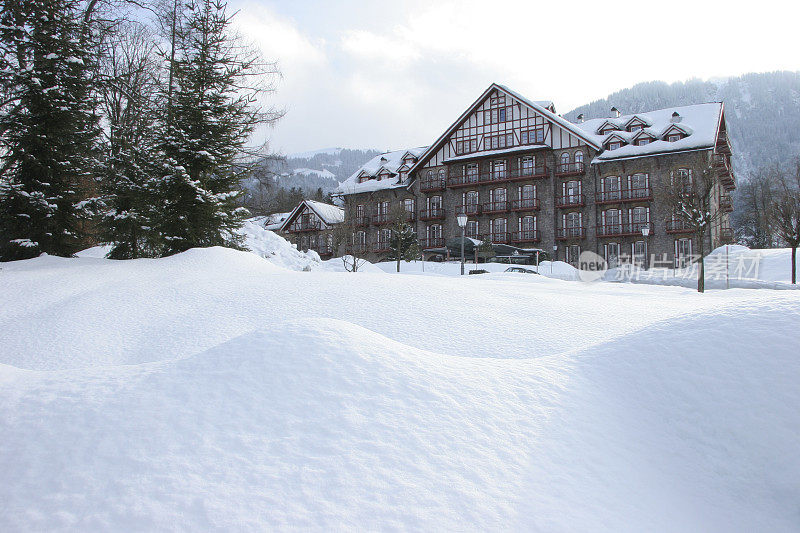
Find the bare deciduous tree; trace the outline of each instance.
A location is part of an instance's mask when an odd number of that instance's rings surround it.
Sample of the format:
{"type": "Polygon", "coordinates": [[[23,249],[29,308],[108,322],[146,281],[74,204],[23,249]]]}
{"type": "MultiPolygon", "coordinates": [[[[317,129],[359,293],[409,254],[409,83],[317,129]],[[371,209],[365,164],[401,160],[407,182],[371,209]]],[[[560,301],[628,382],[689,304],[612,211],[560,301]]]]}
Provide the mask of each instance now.
{"type": "Polygon", "coordinates": [[[796,159],[794,168],[793,175],[781,174],[779,180],[779,188],[771,209],[771,220],[778,235],[791,249],[791,283],[796,285],[796,255],[798,246],[800,242],[800,159],[796,159]]]}
{"type": "Polygon", "coordinates": [[[704,272],[705,240],[710,233],[712,225],[720,221],[723,215],[722,211],[718,209],[712,209],[712,198],[719,185],[714,169],[710,165],[700,172],[684,171],[676,171],[667,182],[663,182],[658,184],[656,193],[660,196],[662,203],[694,230],[694,235],[697,242],[698,270],[698,292],[704,292],[704,272]]]}
{"type": "Polygon", "coordinates": [[[356,272],[366,261],[364,257],[366,250],[366,238],[362,242],[359,238],[359,234],[365,231],[365,215],[359,211],[355,201],[345,195],[342,200],[344,213],[344,220],[333,228],[332,232],[334,249],[339,251],[345,269],[350,272],[356,272]]]}

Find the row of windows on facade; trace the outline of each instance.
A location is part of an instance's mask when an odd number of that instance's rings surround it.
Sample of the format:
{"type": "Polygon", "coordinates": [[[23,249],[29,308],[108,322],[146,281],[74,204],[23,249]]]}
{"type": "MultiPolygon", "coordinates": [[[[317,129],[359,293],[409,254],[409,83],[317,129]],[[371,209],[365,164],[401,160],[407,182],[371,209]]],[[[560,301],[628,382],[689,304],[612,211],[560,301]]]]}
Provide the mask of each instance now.
{"type": "MultiPolygon", "coordinates": [[[[633,140],[633,146],[645,146],[656,140],[660,140],[656,137],[647,135],[643,135],[633,140]]],[[[611,140],[606,143],[606,148],[611,151],[619,148],[629,143],[617,137],[611,140]]],[[[686,136],[685,134],[674,131],[664,135],[663,140],[670,142],[677,142],[686,136]]]]}
{"type": "Polygon", "coordinates": [[[496,150],[519,146],[539,144],[543,144],[545,140],[545,129],[543,126],[519,131],[518,137],[514,132],[509,132],[497,134],[488,134],[460,139],[455,142],[455,151],[457,155],[461,155],[481,151],[496,150]]]}
{"type": "MultiPolygon", "coordinates": [[[[537,169],[542,169],[543,165],[538,163],[539,158],[532,156],[517,157],[518,167],[522,176],[529,174],[533,175],[537,169]]],[[[560,165],[566,169],[566,165],[575,164],[576,166],[582,164],[584,160],[584,153],[581,151],[576,151],[572,154],[569,152],[563,152],[560,156],[560,165]]],[[[506,160],[495,160],[487,162],[491,174],[500,178],[505,177],[508,165],[506,160]]],[[[479,171],[479,163],[467,163],[460,166],[463,175],[469,178],[472,177],[477,178],[479,171]]],[[[440,180],[446,180],[446,170],[442,168],[437,171],[432,170],[428,170],[426,174],[426,181],[433,181],[435,176],[440,180]]]]}
{"type": "MultiPolygon", "coordinates": [[[[674,262],[669,262],[663,266],[677,266],[684,267],[692,257],[693,242],[691,238],[677,238],[674,242],[674,262]]],[[[602,250],[604,258],[610,268],[619,267],[621,260],[624,247],[621,243],[608,242],[604,244],[602,250]]],[[[647,249],[647,242],[644,240],[637,240],[630,244],[630,254],[635,263],[643,263],[646,259],[648,254],[647,249]]],[[[577,266],[582,250],[580,245],[567,245],[565,248],[565,261],[577,266]]]]}

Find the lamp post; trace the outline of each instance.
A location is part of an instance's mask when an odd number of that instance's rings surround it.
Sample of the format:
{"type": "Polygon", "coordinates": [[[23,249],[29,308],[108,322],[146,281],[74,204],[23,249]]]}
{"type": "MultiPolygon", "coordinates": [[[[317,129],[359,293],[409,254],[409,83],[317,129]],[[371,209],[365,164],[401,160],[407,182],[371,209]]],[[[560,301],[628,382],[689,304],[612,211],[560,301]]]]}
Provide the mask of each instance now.
{"type": "Polygon", "coordinates": [[[553,264],[555,261],[557,257],[557,253],[558,247],[559,246],[555,245],[553,247],[553,256],[551,259],[551,276],[553,273],[553,264]]]}
{"type": "Polygon", "coordinates": [[[464,276],[464,269],[465,261],[464,252],[465,232],[465,228],[467,221],[467,214],[458,214],[457,217],[457,222],[462,231],[461,240],[461,275],[464,276]]]}
{"type": "MultiPolygon", "coordinates": [[[[642,227],[641,231],[642,235],[646,240],[650,233],[650,228],[648,224],[646,224],[642,227]]],[[[646,271],[647,269],[648,263],[647,259],[648,251],[649,253],[647,242],[645,239],[645,250],[644,267],[646,271]]]]}

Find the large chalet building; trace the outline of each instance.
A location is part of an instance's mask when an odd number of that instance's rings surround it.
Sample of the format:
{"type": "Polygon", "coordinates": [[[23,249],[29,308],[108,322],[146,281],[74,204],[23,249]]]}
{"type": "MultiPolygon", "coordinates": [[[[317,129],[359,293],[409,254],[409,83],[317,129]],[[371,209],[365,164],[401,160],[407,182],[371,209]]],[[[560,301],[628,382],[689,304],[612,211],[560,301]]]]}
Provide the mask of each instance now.
{"type": "Polygon", "coordinates": [[[450,254],[454,249],[449,244],[462,235],[456,217],[463,212],[468,216],[466,236],[504,246],[522,254],[540,248],[557,259],[575,264],[582,250],[593,250],[613,265],[626,256],[645,262],[654,255],[674,262],[690,256],[698,249],[692,229],[655,195],[657,184],[674,179],[689,180],[712,168],[714,177],[712,210],[719,213],[703,248],[708,251],[732,238],[728,217],[732,207],[730,193],[736,186],[730,165],[731,150],[727,137],[723,103],[709,103],[624,115],[613,109],[611,117],[571,123],[556,113],[552,102],[532,101],[503,86],[493,84],[430,146],[386,153],[373,159],[340,185],[338,192],[359,222],[354,238],[372,262],[383,259],[389,248],[388,214],[401,204],[415,226],[422,248],[428,256],[450,254]]]}

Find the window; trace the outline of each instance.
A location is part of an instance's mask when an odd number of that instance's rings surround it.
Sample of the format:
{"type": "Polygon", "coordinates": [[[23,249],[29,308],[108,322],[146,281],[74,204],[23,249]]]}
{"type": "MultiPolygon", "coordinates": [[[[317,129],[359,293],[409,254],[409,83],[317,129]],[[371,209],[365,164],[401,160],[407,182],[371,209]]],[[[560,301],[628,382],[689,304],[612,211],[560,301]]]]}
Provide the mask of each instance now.
{"type": "Polygon", "coordinates": [[[478,210],[479,196],[477,191],[469,191],[464,194],[463,198],[464,206],[464,213],[469,215],[473,215],[478,214],[478,210]]]}
{"type": "Polygon", "coordinates": [[[477,150],[477,138],[471,138],[469,139],[460,140],[456,142],[456,154],[462,154],[474,152],[477,150]]]}
{"type": "Polygon", "coordinates": [[[531,176],[534,174],[535,162],[535,157],[531,156],[527,156],[520,159],[520,166],[521,176],[531,176]]]}
{"type": "Polygon", "coordinates": [[[640,233],[643,228],[648,226],[649,218],[649,208],[643,207],[637,207],[629,210],[629,221],[631,226],[630,230],[631,232],[640,233]]]}
{"type": "Polygon", "coordinates": [[[477,238],[479,234],[479,225],[477,221],[472,220],[468,220],[467,225],[465,229],[465,233],[467,237],[477,238]]]}
{"type": "Polygon", "coordinates": [[[579,181],[573,180],[567,182],[563,184],[563,200],[566,205],[573,205],[581,203],[581,185],[579,181]]]}
{"type": "Polygon", "coordinates": [[[468,183],[474,183],[478,181],[478,167],[477,163],[473,163],[465,165],[465,181],[468,183]]]}
{"type": "Polygon", "coordinates": [[[608,176],[601,179],[601,199],[605,201],[613,200],[617,200],[621,198],[620,189],[620,176],[608,176]]]}
{"type": "Polygon", "coordinates": [[[433,172],[432,170],[428,170],[426,174],[426,177],[428,181],[432,180],[433,176],[433,172]]]}
{"type": "Polygon", "coordinates": [[[355,235],[355,240],[354,244],[358,245],[359,246],[365,246],[366,244],[366,233],[363,231],[358,231],[355,235]]]}
{"type": "Polygon", "coordinates": [[[574,155],[574,160],[576,164],[580,164],[583,163],[584,159],[584,155],[582,151],[576,151],[574,155]]]}
{"type": "Polygon", "coordinates": [[[641,241],[636,241],[632,244],[631,249],[632,254],[635,264],[640,265],[646,265],[647,251],[647,245],[646,241],[640,240],[641,241]]]}
{"type": "Polygon", "coordinates": [[[445,169],[439,169],[438,173],[438,177],[440,181],[444,181],[445,180],[446,174],[445,169]]]}
{"type": "Polygon", "coordinates": [[[673,186],[677,182],[680,188],[684,194],[690,194],[693,188],[691,169],[677,169],[672,176],[672,180],[673,186]]]}
{"type": "Polygon", "coordinates": [[[682,238],[680,239],[676,239],[675,244],[675,266],[678,268],[684,268],[691,262],[692,256],[692,238],[682,238]]]}
{"type": "Polygon", "coordinates": [[[529,184],[522,186],[519,190],[519,195],[522,200],[533,200],[536,196],[536,190],[534,185],[529,184]]]}
{"type": "Polygon", "coordinates": [[[613,141],[608,143],[607,147],[609,151],[617,149],[621,147],[622,146],[622,142],[618,141],[613,141]]]}
{"type": "Polygon", "coordinates": [[[620,243],[608,243],[604,245],[604,251],[605,259],[607,263],[609,268],[614,268],[619,266],[620,252],[620,243]]]}
{"type": "Polygon", "coordinates": [[[582,225],[582,213],[578,212],[565,213],[563,222],[565,228],[580,228],[582,225]]]}
{"type": "Polygon", "coordinates": [[[498,109],[498,121],[501,122],[505,122],[506,120],[507,108],[503,107],[503,108],[498,109]]]}
{"type": "Polygon", "coordinates": [[[668,135],[667,140],[669,142],[675,142],[681,140],[682,136],[680,134],[674,133],[668,135]]]}
{"type": "Polygon", "coordinates": [[[364,205],[359,204],[356,208],[356,212],[358,220],[359,219],[363,219],[364,217],[364,205]]]}
{"type": "Polygon", "coordinates": [[[544,128],[539,128],[523,131],[522,131],[520,135],[520,140],[521,144],[540,144],[544,142],[544,128]]]}
{"type": "Polygon", "coordinates": [[[609,209],[601,213],[601,223],[602,229],[600,234],[603,235],[618,234],[622,232],[622,220],[621,211],[618,209],[609,209]]]}
{"type": "Polygon", "coordinates": [[[562,166],[562,168],[564,168],[568,167],[570,161],[570,157],[569,153],[565,152],[563,153],[562,153],[560,157],[560,161],[562,166]]]}
{"type": "Polygon", "coordinates": [[[506,134],[490,136],[486,138],[486,144],[485,149],[490,150],[501,149],[513,146],[513,134],[509,133],[506,134]]]}
{"type": "Polygon", "coordinates": [[[490,201],[493,209],[505,209],[507,200],[507,190],[504,188],[498,188],[490,191],[490,201]]]}
{"type": "Polygon", "coordinates": [[[401,182],[406,180],[408,173],[409,172],[404,170],[399,172],[399,181],[401,181],[401,182]]]}
{"type": "Polygon", "coordinates": [[[430,240],[441,239],[442,235],[442,226],[438,224],[435,224],[428,226],[427,231],[429,241],[430,240]]]}
{"type": "Polygon", "coordinates": [[[507,220],[504,218],[497,218],[499,219],[490,220],[491,238],[492,242],[502,242],[506,240],[507,224],[507,220]]]}
{"type": "Polygon", "coordinates": [[[503,105],[505,105],[505,95],[499,95],[490,99],[490,105],[493,107],[503,105]]]}
{"type": "Polygon", "coordinates": [[[566,247],[566,261],[571,264],[577,265],[581,253],[579,245],[570,245],[566,247]]]}
{"type": "Polygon", "coordinates": [[[635,141],[635,145],[638,146],[644,146],[650,144],[651,140],[650,138],[646,137],[641,137],[635,141]]]}
{"type": "Polygon", "coordinates": [[[441,209],[442,205],[442,196],[432,196],[427,199],[428,208],[431,213],[436,213],[441,209]]]}
{"type": "Polygon", "coordinates": [[[506,162],[503,160],[491,161],[492,175],[493,179],[506,179],[506,162]]]}
{"type": "Polygon", "coordinates": [[[388,201],[384,201],[382,202],[378,202],[376,205],[376,214],[380,217],[384,217],[388,214],[389,208],[389,203],[388,201]]]}
{"type": "Polygon", "coordinates": [[[635,125],[631,125],[628,130],[630,132],[637,132],[643,129],[643,126],[640,124],[633,124],[635,125]]]}
{"type": "MultiPolygon", "coordinates": [[[[520,230],[524,232],[534,232],[536,229],[536,218],[532,216],[524,216],[520,221],[520,230]]],[[[528,235],[527,238],[531,238],[528,235]]]]}
{"type": "Polygon", "coordinates": [[[406,212],[413,213],[414,211],[414,199],[406,199],[403,201],[403,205],[406,212]]]}
{"type": "Polygon", "coordinates": [[[643,198],[649,196],[648,181],[648,175],[644,173],[638,173],[628,177],[631,194],[631,198],[643,198]]]}

